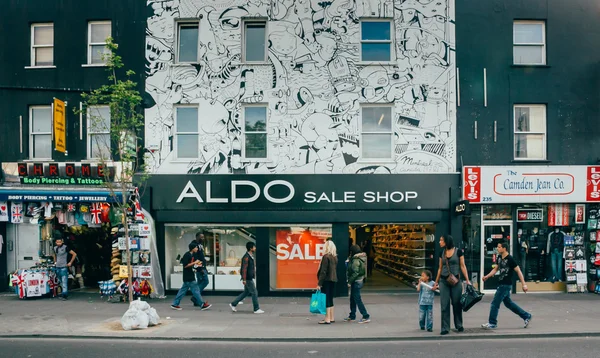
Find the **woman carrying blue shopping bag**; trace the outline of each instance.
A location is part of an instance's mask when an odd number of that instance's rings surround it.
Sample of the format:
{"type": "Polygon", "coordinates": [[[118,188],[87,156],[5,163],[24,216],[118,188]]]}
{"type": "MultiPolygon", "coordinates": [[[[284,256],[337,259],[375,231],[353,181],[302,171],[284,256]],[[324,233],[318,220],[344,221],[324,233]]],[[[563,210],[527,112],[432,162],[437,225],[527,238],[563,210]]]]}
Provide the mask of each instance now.
{"type": "Polygon", "coordinates": [[[337,253],[335,244],[331,240],[327,240],[324,246],[324,255],[322,259],[317,273],[318,283],[317,290],[323,292],[326,297],[326,310],[325,319],[319,322],[319,324],[330,324],[335,322],[334,313],[334,306],[333,299],[335,288],[335,284],[337,281],[337,253]]]}

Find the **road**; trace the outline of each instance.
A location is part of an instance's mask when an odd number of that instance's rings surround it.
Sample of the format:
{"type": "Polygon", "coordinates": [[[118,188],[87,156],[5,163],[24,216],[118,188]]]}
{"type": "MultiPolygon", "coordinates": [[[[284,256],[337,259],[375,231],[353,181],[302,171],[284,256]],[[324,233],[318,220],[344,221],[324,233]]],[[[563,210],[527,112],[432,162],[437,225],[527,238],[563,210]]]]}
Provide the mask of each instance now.
{"type": "Polygon", "coordinates": [[[81,339],[44,339],[40,338],[20,339],[0,339],[0,357],[59,358],[78,356],[93,358],[120,357],[206,357],[233,358],[304,357],[319,356],[347,358],[352,357],[430,357],[441,356],[445,357],[477,358],[538,357],[550,358],[559,357],[598,357],[597,351],[600,346],[600,336],[591,338],[515,339],[509,340],[499,339],[466,341],[464,340],[437,342],[433,341],[412,342],[375,342],[337,343],[236,343],[226,342],[137,340],[81,339]]]}

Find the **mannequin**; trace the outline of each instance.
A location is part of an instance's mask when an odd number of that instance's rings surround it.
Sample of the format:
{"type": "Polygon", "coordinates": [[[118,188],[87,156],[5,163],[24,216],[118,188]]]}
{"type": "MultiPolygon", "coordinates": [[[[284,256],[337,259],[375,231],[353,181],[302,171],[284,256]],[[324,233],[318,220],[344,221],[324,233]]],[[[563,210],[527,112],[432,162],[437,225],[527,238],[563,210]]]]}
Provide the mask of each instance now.
{"type": "Polygon", "coordinates": [[[559,227],[556,227],[548,236],[547,250],[550,256],[552,269],[552,284],[556,281],[562,282],[562,273],[564,265],[563,261],[564,241],[565,234],[561,230],[559,227]]]}
{"type": "Polygon", "coordinates": [[[523,235],[523,231],[522,229],[518,229],[517,235],[521,262],[520,265],[524,275],[527,275],[527,257],[529,250],[529,245],[527,237],[523,235]]]}
{"type": "Polygon", "coordinates": [[[540,244],[540,238],[538,228],[534,227],[529,237],[528,242],[528,250],[527,250],[529,262],[529,279],[539,281],[543,276],[543,271],[541,267],[543,260],[543,256],[544,250],[540,244]]]}

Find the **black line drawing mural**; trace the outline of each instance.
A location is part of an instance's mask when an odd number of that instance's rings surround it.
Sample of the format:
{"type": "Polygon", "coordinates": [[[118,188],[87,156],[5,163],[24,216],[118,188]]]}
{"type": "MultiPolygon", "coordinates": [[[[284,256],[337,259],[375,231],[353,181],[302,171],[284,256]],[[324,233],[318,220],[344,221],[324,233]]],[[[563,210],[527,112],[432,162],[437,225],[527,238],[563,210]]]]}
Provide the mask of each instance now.
{"type": "Polygon", "coordinates": [[[146,110],[146,130],[147,164],[154,173],[252,174],[261,173],[414,173],[455,172],[456,152],[455,52],[454,32],[454,0],[147,0],[149,12],[146,41],[146,91],[153,99],[156,105],[146,110]],[[382,163],[361,160],[360,108],[362,104],[393,103],[393,159],[382,163]],[[360,61],[360,20],[364,17],[393,19],[393,63],[365,64],[360,61]],[[247,160],[242,157],[243,134],[241,119],[242,105],[260,103],[268,105],[268,160],[247,160]],[[178,160],[174,151],[174,107],[181,104],[193,104],[199,107],[199,146],[197,159],[178,160]],[[243,64],[242,59],[242,18],[267,18],[268,60],[266,64],[243,64]],[[177,19],[196,19],[199,23],[198,64],[175,64],[177,19]]]}

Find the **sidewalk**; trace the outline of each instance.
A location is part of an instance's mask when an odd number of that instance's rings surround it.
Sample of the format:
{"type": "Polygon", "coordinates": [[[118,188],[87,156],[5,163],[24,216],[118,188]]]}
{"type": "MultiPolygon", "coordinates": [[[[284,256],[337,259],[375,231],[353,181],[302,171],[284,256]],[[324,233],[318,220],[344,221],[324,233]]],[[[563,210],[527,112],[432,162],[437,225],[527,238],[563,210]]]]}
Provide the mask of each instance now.
{"type": "Polygon", "coordinates": [[[206,312],[193,308],[188,295],[182,302],[183,311],[170,310],[171,296],[164,300],[149,300],[150,305],[157,309],[162,321],[161,325],[144,330],[126,332],[120,329],[119,319],[128,307],[122,303],[108,303],[101,300],[98,294],[81,292],[73,294],[67,303],[56,299],[20,300],[13,294],[0,294],[0,336],[44,336],[164,339],[245,340],[296,341],[399,340],[549,337],[564,336],[600,336],[600,296],[592,294],[526,294],[512,295],[516,302],[534,315],[530,328],[523,329],[523,321],[504,307],[500,308],[499,329],[488,332],[479,328],[487,319],[491,298],[491,294],[464,315],[465,333],[452,332],[446,336],[440,336],[440,311],[437,299],[434,308],[434,333],[419,331],[417,295],[364,294],[364,300],[373,322],[367,324],[347,323],[341,321],[349,312],[347,298],[336,299],[336,323],[331,325],[316,325],[322,316],[311,315],[308,311],[309,298],[267,297],[260,298],[261,308],[266,311],[263,315],[252,314],[251,299],[245,299],[245,304],[238,306],[238,312],[232,313],[228,305],[233,297],[219,296],[208,296],[209,301],[214,306],[206,312]]]}

